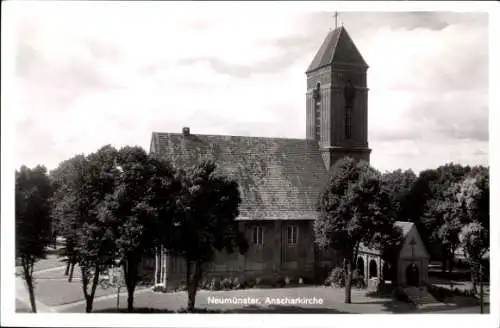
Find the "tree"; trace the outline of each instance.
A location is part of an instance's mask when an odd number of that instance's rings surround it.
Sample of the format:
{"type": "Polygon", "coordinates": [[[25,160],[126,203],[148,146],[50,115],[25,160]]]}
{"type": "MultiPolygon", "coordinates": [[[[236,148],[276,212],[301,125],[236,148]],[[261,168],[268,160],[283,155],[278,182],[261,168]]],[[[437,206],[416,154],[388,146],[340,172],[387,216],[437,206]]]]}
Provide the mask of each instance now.
{"type": "MultiPolygon", "coordinates": [[[[123,147],[119,152],[116,161],[117,168],[121,171],[113,193],[107,197],[100,210],[100,215],[103,220],[112,222],[115,235],[117,257],[123,267],[124,279],[128,294],[128,311],[133,312],[134,293],[139,279],[139,266],[144,256],[153,253],[158,237],[158,226],[157,221],[159,208],[164,209],[170,206],[172,216],[174,203],[172,199],[177,191],[174,174],[174,169],[165,161],[151,157],[140,147],[123,147]]],[[[169,215],[164,210],[161,215],[169,215]]]]}
{"type": "Polygon", "coordinates": [[[36,312],[36,304],[34,290],[34,280],[33,273],[35,262],[46,257],[46,247],[51,243],[51,219],[50,215],[52,191],[50,180],[47,174],[46,168],[42,166],[37,166],[32,169],[22,166],[15,174],[15,199],[16,221],[16,259],[20,260],[22,266],[23,278],[28,289],[32,311],[36,312]]]}
{"type": "Polygon", "coordinates": [[[81,270],[82,287],[86,302],[86,312],[92,312],[93,301],[101,272],[114,265],[116,255],[115,242],[115,236],[113,228],[113,221],[99,215],[107,196],[113,193],[119,173],[116,167],[117,150],[110,146],[104,146],[94,153],[89,154],[86,158],[85,166],[81,173],[83,182],[78,191],[76,198],[76,204],[79,209],[79,218],[82,224],[78,224],[77,239],[77,261],[81,270]]]}
{"type": "Polygon", "coordinates": [[[404,241],[402,229],[396,225],[393,225],[393,228],[380,236],[379,238],[374,240],[374,248],[380,250],[381,257],[384,261],[389,267],[389,271],[391,279],[392,286],[396,286],[398,284],[397,269],[397,263],[401,249],[402,245],[404,241]]]}
{"type": "Polygon", "coordinates": [[[481,166],[475,168],[458,186],[456,194],[458,205],[464,209],[465,213],[464,212],[466,222],[477,221],[482,224],[485,229],[489,230],[489,223],[490,219],[489,210],[489,172],[487,168],[481,166]]]}
{"type": "Polygon", "coordinates": [[[76,247],[77,233],[80,227],[81,221],[80,216],[80,210],[77,205],[78,199],[78,192],[83,184],[83,173],[85,169],[86,159],[84,155],[77,155],[67,160],[61,162],[55,170],[51,171],[50,176],[54,190],[54,205],[52,209],[52,215],[55,227],[58,232],[64,239],[65,244],[59,255],[65,258],[67,265],[65,275],[68,276],[68,282],[72,281],[73,274],[77,259],[76,247]]]}
{"type": "Polygon", "coordinates": [[[461,228],[465,221],[463,204],[457,201],[456,197],[459,187],[459,183],[456,183],[443,192],[442,196],[443,198],[438,202],[432,212],[439,218],[439,222],[435,222],[439,225],[434,232],[435,241],[437,240],[441,243],[443,260],[448,263],[448,271],[451,272],[454,266],[455,253],[460,243],[459,239],[459,235],[461,228]]]}
{"type": "Polygon", "coordinates": [[[115,164],[117,156],[117,150],[110,146],[104,146],[96,152],[73,161],[74,166],[69,165],[61,175],[59,188],[67,194],[63,197],[59,197],[56,207],[60,209],[55,215],[64,215],[65,225],[69,231],[67,235],[72,237],[73,247],[70,253],[81,270],[82,287],[86,303],[86,312],[91,312],[96,289],[98,285],[100,273],[114,263],[115,252],[115,237],[112,223],[99,216],[99,212],[107,196],[113,193],[117,178],[119,174],[115,164]]]}
{"type": "Polygon", "coordinates": [[[126,286],[123,271],[119,264],[118,265],[109,267],[105,275],[101,276],[100,283],[101,288],[105,289],[112,288],[116,288],[117,294],[117,312],[120,308],[120,291],[122,287],[126,286]]]}
{"type": "Polygon", "coordinates": [[[446,236],[449,230],[444,230],[440,232],[445,221],[444,215],[448,200],[448,194],[453,185],[463,180],[466,175],[471,171],[471,167],[453,163],[449,163],[435,169],[423,171],[419,176],[411,193],[411,201],[414,205],[413,222],[417,223],[417,227],[423,238],[426,245],[431,252],[431,257],[442,260],[442,270],[446,271],[446,265],[450,258],[449,244],[441,239],[441,236],[446,236]],[[440,246],[435,252],[434,246],[440,246]]]}
{"type": "Polygon", "coordinates": [[[387,172],[382,175],[382,179],[387,190],[391,198],[396,217],[402,221],[411,221],[411,214],[413,211],[413,205],[410,198],[410,194],[417,177],[415,173],[411,170],[403,171],[399,169],[392,172],[387,172]]]}
{"type": "Polygon", "coordinates": [[[319,203],[319,218],[314,223],[314,234],[316,244],[321,247],[331,247],[340,253],[344,258],[346,275],[345,298],[345,303],[351,303],[351,283],[353,271],[360,244],[371,246],[381,242],[384,236],[392,233],[394,225],[394,213],[390,196],[382,184],[381,175],[366,162],[357,162],[350,158],[344,158],[335,164],[327,186],[320,196],[319,203]]]}
{"type": "Polygon", "coordinates": [[[241,199],[237,182],[217,173],[215,162],[205,161],[186,170],[179,170],[178,178],[182,183],[182,188],[176,204],[176,214],[172,217],[162,216],[163,231],[170,231],[161,238],[163,244],[170,254],[184,258],[186,265],[186,281],[188,296],[188,311],[193,312],[195,308],[195,298],[199,283],[203,276],[205,266],[213,260],[217,251],[224,251],[231,253],[237,248],[242,255],[248,250],[248,244],[243,233],[239,231],[236,219],[239,214],[239,206],[241,199]]]}
{"type": "Polygon", "coordinates": [[[460,242],[466,256],[472,264],[472,278],[474,290],[477,291],[477,285],[481,259],[485,253],[489,251],[489,173],[487,168],[480,167],[473,170],[470,175],[459,184],[455,199],[455,207],[461,209],[461,223],[462,227],[459,237],[460,242]]]}
{"type": "Polygon", "coordinates": [[[440,219],[440,225],[435,233],[436,239],[441,242],[445,259],[449,263],[448,270],[451,272],[453,268],[455,252],[460,243],[459,235],[463,226],[469,223],[476,221],[482,224],[485,229],[489,231],[489,178],[488,171],[479,167],[468,173],[460,182],[456,182],[441,194],[442,197],[432,210],[434,214],[440,219]]]}
{"type": "Polygon", "coordinates": [[[475,221],[464,226],[461,231],[460,236],[460,240],[464,250],[465,256],[472,262],[472,279],[474,292],[477,292],[477,284],[480,278],[479,276],[480,270],[480,263],[482,258],[489,250],[489,231],[483,227],[481,223],[475,221]]]}

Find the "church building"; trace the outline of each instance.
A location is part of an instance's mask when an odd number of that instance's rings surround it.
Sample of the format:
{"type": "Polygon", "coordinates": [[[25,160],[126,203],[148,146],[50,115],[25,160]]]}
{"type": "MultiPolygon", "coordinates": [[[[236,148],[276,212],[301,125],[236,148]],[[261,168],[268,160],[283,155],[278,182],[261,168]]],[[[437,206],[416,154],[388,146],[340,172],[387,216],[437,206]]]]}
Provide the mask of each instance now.
{"type": "MultiPolygon", "coordinates": [[[[338,260],[333,252],[316,252],[313,242],[313,221],[318,217],[317,206],[318,198],[328,179],[329,171],[336,161],[346,156],[359,160],[370,161],[370,149],[368,143],[368,101],[367,72],[368,66],[343,26],[329,32],[307,70],[306,107],[306,139],[298,139],[197,134],[186,127],[177,133],[152,132],[150,152],[164,156],[178,166],[188,166],[204,159],[214,159],[220,172],[238,181],[242,200],[238,219],[241,231],[245,232],[250,247],[246,255],[219,253],[209,269],[207,275],[226,277],[271,277],[278,276],[313,278],[323,271],[331,270],[338,260]]],[[[185,265],[181,259],[170,256],[162,251],[156,256],[155,271],[155,283],[163,285],[185,278],[185,265]]],[[[368,252],[364,258],[368,264],[368,252]]]]}

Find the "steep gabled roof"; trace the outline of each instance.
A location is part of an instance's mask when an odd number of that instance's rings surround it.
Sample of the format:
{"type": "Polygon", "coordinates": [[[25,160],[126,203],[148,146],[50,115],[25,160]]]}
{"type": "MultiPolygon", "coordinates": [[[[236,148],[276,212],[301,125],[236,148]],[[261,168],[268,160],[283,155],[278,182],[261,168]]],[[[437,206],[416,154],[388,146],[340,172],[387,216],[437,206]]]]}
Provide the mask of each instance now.
{"type": "MultiPolygon", "coordinates": [[[[394,225],[398,227],[402,230],[402,236],[403,240],[405,240],[408,234],[414,225],[414,223],[410,222],[400,221],[396,221],[394,225]]],[[[361,244],[359,248],[359,251],[377,254],[379,254],[380,251],[378,249],[366,247],[365,244],[361,244]]],[[[404,242],[401,246],[402,248],[403,246],[404,242]]]]}
{"type": "Polygon", "coordinates": [[[329,32],[306,72],[307,73],[314,71],[323,67],[331,65],[335,62],[347,64],[358,65],[368,67],[368,66],[344,27],[342,26],[329,32]]]}
{"type": "Polygon", "coordinates": [[[403,238],[406,237],[406,236],[411,229],[414,225],[414,223],[410,222],[400,221],[396,221],[395,224],[398,227],[402,230],[403,238]]]}
{"type": "Polygon", "coordinates": [[[178,167],[190,166],[203,159],[211,159],[216,161],[219,171],[237,180],[239,184],[242,200],[240,207],[240,219],[289,219],[293,220],[300,219],[314,220],[317,216],[317,200],[322,189],[327,180],[328,174],[319,151],[319,144],[313,140],[233,136],[165,133],[152,133],[152,150],[170,160],[178,167]]]}

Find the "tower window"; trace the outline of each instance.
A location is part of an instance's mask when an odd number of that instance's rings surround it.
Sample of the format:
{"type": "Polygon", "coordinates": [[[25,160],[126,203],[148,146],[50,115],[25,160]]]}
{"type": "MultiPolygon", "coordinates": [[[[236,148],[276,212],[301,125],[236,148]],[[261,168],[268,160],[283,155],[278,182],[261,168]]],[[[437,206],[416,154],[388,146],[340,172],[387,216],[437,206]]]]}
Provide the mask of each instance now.
{"type": "Polygon", "coordinates": [[[321,125],[320,116],[320,109],[321,101],[320,88],[320,84],[321,83],[317,82],[316,87],[313,92],[314,102],[315,123],[315,131],[316,139],[319,140],[320,138],[320,123],[321,125]]]}
{"type": "Polygon", "coordinates": [[[352,137],[352,108],[348,107],[346,108],[345,127],[345,136],[348,140],[349,139],[352,137]]]}
{"type": "Polygon", "coordinates": [[[352,80],[348,80],[344,90],[345,104],[345,135],[346,139],[350,139],[352,136],[352,111],[356,90],[351,81],[352,80]]]}

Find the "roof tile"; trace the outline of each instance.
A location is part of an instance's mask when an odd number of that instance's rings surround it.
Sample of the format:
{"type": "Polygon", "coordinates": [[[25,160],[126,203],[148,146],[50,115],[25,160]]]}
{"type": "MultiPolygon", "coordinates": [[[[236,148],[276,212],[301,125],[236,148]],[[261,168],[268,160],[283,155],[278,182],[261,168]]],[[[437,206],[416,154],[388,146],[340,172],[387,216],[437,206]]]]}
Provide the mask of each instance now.
{"type": "Polygon", "coordinates": [[[154,147],[159,154],[168,158],[178,167],[184,167],[192,165],[203,159],[210,159],[215,161],[220,172],[226,174],[238,181],[243,202],[240,206],[240,219],[259,219],[263,220],[284,219],[313,219],[317,217],[316,207],[319,194],[327,180],[328,174],[320,154],[317,141],[301,139],[272,138],[214,135],[199,135],[193,134],[187,135],[172,133],[153,133],[154,147]]]}

